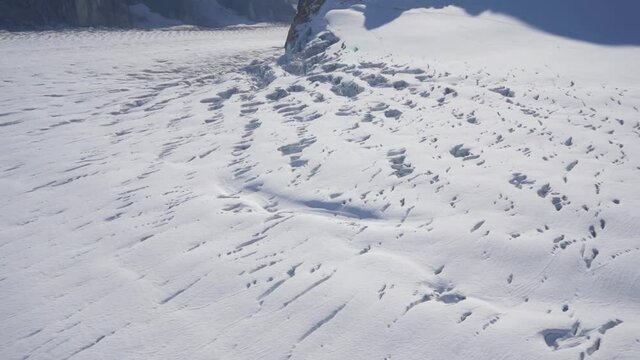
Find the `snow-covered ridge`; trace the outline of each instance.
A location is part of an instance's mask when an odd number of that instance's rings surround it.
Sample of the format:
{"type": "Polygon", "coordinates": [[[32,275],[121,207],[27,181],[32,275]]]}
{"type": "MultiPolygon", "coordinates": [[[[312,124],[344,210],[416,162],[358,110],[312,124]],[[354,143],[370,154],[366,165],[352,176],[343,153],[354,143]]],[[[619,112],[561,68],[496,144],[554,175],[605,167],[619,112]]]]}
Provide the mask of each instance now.
{"type": "MultiPolygon", "coordinates": [[[[369,0],[361,1],[345,0],[301,0],[293,28],[299,27],[298,31],[292,31],[289,37],[291,42],[300,35],[303,40],[326,25],[322,20],[328,12],[339,9],[362,8],[364,28],[371,30],[384,26],[408,11],[428,10],[435,14],[450,16],[482,17],[484,15],[500,15],[522,23],[546,33],[567,38],[606,45],[640,45],[640,27],[635,16],[640,10],[640,3],[634,1],[582,0],[568,0],[560,2],[551,0],[531,1],[475,0],[369,0]],[[463,11],[456,14],[439,11],[448,8],[455,8],[463,11]]],[[[466,32],[472,37],[480,35],[466,32]]]]}

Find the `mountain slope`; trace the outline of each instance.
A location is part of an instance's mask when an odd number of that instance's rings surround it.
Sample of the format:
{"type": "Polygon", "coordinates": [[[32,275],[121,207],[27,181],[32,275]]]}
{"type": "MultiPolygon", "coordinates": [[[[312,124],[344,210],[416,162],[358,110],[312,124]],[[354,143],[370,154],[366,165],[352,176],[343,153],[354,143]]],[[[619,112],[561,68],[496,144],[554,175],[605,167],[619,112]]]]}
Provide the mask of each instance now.
{"type": "Polygon", "coordinates": [[[238,0],[232,1],[200,0],[6,0],[0,0],[0,27],[12,29],[23,29],[67,26],[78,27],[115,27],[119,28],[142,27],[160,27],[178,24],[184,24],[206,26],[222,26],[260,22],[289,22],[294,14],[294,8],[289,0],[238,0]]]}
{"type": "Polygon", "coordinates": [[[97,0],[93,1],[85,0],[0,0],[0,26],[4,28],[25,28],[66,25],[83,27],[90,26],[131,27],[131,20],[128,13],[128,5],[126,0],[97,0]]]}

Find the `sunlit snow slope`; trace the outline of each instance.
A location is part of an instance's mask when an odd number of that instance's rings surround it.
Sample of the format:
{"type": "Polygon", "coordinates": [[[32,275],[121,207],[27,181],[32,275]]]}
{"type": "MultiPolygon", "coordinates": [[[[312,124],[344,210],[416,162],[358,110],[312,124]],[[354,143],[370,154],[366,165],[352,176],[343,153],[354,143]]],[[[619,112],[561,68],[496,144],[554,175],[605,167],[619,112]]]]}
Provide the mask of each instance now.
{"type": "Polygon", "coordinates": [[[277,27],[229,31],[77,32],[0,34],[0,215],[0,357],[11,359],[484,359],[640,359],[640,180],[640,49],[634,44],[604,44],[548,31],[503,12],[470,13],[461,7],[421,7],[412,2],[372,1],[352,6],[350,1],[328,0],[287,56],[277,60],[286,31],[277,27]]]}

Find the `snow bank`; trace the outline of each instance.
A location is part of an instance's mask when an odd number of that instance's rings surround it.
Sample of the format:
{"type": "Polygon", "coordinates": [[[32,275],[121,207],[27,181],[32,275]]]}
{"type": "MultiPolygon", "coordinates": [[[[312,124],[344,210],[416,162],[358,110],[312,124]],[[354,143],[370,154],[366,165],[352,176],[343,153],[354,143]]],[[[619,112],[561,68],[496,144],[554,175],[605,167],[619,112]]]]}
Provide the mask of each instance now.
{"type": "Polygon", "coordinates": [[[490,0],[481,1],[451,0],[427,1],[405,0],[396,1],[376,0],[357,2],[327,0],[310,22],[298,26],[299,39],[296,44],[288,44],[292,50],[298,50],[322,31],[330,30],[352,48],[378,55],[388,54],[397,59],[414,57],[449,63],[472,63],[497,69],[523,64],[541,71],[558,72],[596,79],[612,77],[634,83],[638,81],[639,71],[628,71],[636,68],[640,60],[634,45],[640,45],[640,24],[634,17],[640,10],[640,3],[631,1],[580,0],[562,1],[512,1],[490,0]]]}

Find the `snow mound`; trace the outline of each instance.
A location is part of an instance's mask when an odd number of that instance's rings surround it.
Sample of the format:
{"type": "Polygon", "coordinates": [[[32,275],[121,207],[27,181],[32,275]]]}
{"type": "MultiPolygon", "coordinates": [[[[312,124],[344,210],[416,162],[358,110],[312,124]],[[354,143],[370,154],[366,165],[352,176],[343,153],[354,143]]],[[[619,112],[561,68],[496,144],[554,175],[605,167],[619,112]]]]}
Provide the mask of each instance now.
{"type": "Polygon", "coordinates": [[[405,0],[397,1],[375,0],[362,2],[327,0],[312,20],[297,27],[297,41],[289,43],[289,52],[298,52],[320,33],[330,31],[352,48],[381,55],[386,54],[399,58],[404,56],[418,57],[435,61],[478,63],[498,69],[518,64],[537,64],[536,70],[569,73],[601,79],[612,76],[619,78],[629,77],[630,82],[638,82],[638,71],[632,71],[640,61],[634,45],[640,45],[640,23],[633,17],[640,9],[639,2],[593,0],[585,1],[573,0],[560,3],[548,0],[530,2],[489,0],[481,1],[427,1],[405,0]],[[628,45],[614,48],[610,45],[628,45]]]}

